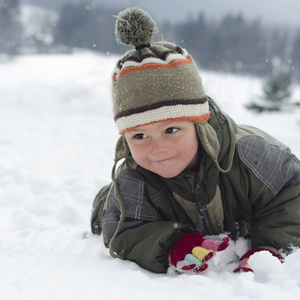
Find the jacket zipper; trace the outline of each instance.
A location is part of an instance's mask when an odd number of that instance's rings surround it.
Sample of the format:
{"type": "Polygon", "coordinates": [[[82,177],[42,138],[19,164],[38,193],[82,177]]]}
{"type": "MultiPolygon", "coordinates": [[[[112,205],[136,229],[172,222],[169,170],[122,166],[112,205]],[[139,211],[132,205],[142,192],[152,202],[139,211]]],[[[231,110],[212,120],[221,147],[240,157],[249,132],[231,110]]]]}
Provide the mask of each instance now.
{"type": "MultiPolygon", "coordinates": [[[[209,235],[213,235],[214,234],[212,228],[212,227],[210,223],[209,216],[206,207],[201,207],[198,203],[198,207],[200,214],[200,216],[198,224],[201,222],[202,224],[202,230],[203,228],[203,223],[205,227],[207,231],[208,236],[209,235]]],[[[197,226],[198,228],[198,225],[197,226]]]]}
{"type": "Polygon", "coordinates": [[[198,222],[196,228],[197,231],[201,233],[205,227],[206,230],[208,235],[212,235],[214,234],[209,217],[209,215],[207,211],[207,205],[203,206],[202,207],[201,203],[204,203],[199,195],[199,188],[198,184],[195,184],[193,190],[193,192],[195,196],[195,200],[198,210],[200,214],[198,222]]]}
{"type": "Polygon", "coordinates": [[[195,190],[196,198],[196,204],[200,214],[199,220],[197,224],[197,231],[202,232],[203,232],[204,226],[207,231],[208,236],[209,235],[213,235],[214,234],[209,218],[206,205],[205,206],[201,206],[201,205],[199,202],[198,196],[198,192],[199,191],[195,190]]]}

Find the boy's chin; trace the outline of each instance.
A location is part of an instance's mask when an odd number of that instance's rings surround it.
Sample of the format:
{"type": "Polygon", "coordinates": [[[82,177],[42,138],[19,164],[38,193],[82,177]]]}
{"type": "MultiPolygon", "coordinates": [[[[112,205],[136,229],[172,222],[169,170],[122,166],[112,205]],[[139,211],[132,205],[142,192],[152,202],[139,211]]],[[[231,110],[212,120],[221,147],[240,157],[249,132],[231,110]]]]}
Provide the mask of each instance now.
{"type": "Polygon", "coordinates": [[[176,161],[173,162],[163,163],[162,163],[150,166],[143,165],[139,165],[142,167],[164,178],[171,178],[175,177],[181,173],[186,167],[184,169],[184,166],[176,164],[176,161]],[[175,164],[175,168],[174,166],[175,164]]]}
{"type": "Polygon", "coordinates": [[[166,170],[159,172],[159,171],[157,172],[153,172],[160,176],[164,178],[168,178],[166,179],[176,177],[178,175],[183,171],[181,170],[171,171],[167,171],[166,170]]]}

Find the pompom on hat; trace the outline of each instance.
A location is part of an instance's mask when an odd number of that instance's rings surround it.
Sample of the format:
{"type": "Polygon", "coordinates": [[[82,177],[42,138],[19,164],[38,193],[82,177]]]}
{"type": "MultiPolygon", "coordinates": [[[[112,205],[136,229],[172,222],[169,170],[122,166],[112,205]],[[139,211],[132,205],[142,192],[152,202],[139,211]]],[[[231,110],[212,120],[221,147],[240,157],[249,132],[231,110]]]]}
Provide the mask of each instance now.
{"type": "Polygon", "coordinates": [[[119,13],[116,22],[115,34],[118,42],[127,45],[133,45],[135,49],[128,51],[118,62],[113,73],[113,85],[114,119],[120,134],[123,135],[128,130],[145,125],[169,120],[182,120],[197,123],[205,123],[210,117],[208,98],[204,91],[197,67],[191,55],[184,49],[172,43],[162,41],[150,44],[154,35],[157,31],[155,22],[149,14],[138,8],[129,8],[119,13]]]}

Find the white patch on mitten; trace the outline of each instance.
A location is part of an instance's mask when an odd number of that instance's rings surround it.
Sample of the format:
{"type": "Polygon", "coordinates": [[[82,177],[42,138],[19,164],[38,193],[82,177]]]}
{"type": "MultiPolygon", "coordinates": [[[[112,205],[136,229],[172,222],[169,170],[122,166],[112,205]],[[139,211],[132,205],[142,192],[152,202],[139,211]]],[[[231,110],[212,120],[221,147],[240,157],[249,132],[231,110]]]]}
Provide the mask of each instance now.
{"type": "Polygon", "coordinates": [[[221,265],[219,266],[224,266],[232,262],[236,259],[235,248],[234,242],[232,241],[230,241],[229,245],[225,250],[216,252],[215,253],[214,257],[207,263],[210,265],[214,266],[221,265]]]}
{"type": "Polygon", "coordinates": [[[234,250],[236,255],[240,258],[247,252],[249,251],[251,247],[250,240],[242,237],[235,241],[234,250]]]}

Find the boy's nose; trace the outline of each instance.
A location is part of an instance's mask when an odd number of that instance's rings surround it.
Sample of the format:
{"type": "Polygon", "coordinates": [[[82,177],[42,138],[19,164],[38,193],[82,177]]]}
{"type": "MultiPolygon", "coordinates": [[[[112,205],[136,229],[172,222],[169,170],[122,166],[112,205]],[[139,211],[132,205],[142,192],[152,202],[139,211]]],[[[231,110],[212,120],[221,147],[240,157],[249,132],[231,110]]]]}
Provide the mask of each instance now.
{"type": "Polygon", "coordinates": [[[159,140],[153,141],[152,144],[152,154],[154,154],[155,155],[164,153],[168,151],[168,144],[164,141],[160,139],[159,140]]]}

